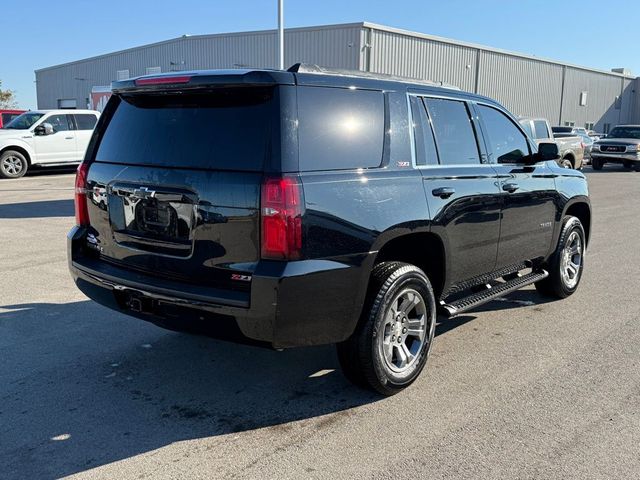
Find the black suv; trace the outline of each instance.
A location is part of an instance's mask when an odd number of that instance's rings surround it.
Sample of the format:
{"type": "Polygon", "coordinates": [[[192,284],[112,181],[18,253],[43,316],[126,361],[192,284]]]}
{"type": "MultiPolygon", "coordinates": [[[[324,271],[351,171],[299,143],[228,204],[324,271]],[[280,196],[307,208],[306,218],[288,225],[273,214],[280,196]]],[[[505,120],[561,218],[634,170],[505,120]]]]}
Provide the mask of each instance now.
{"type": "Polygon", "coordinates": [[[99,121],[76,179],[76,225],[68,235],[69,266],[76,284],[89,297],[112,308],[171,329],[196,332],[280,348],[337,343],[340,362],[348,379],[389,396],[410,384],[424,367],[433,340],[437,311],[450,317],[532,283],[547,295],[566,297],[578,289],[591,222],[587,183],[582,173],[558,167],[555,144],[537,145],[526,136],[516,119],[494,100],[434,84],[351,72],[329,72],[317,67],[297,65],[286,71],[251,70],[205,71],[145,77],[113,83],[113,95],[99,121]]]}

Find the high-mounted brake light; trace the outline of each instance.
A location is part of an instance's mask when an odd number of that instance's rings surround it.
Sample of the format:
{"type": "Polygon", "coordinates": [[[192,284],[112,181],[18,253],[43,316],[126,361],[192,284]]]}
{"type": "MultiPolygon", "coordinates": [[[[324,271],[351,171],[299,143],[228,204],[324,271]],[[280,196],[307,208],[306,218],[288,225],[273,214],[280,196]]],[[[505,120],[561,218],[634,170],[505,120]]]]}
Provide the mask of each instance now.
{"type": "Polygon", "coordinates": [[[192,77],[184,75],[182,76],[166,76],[146,78],[140,78],[135,80],[136,86],[157,85],[166,84],[180,84],[189,83],[192,77]]]}
{"type": "Polygon", "coordinates": [[[86,187],[89,164],[84,162],[79,165],[76,173],[75,186],[75,196],[74,196],[76,224],[82,226],[89,224],[89,220],[87,200],[87,192],[86,187]]]}
{"type": "Polygon", "coordinates": [[[302,242],[302,227],[303,199],[302,184],[294,177],[286,177],[282,178],[266,178],[262,185],[261,196],[261,257],[265,259],[284,260],[293,260],[301,258],[302,242]]]}

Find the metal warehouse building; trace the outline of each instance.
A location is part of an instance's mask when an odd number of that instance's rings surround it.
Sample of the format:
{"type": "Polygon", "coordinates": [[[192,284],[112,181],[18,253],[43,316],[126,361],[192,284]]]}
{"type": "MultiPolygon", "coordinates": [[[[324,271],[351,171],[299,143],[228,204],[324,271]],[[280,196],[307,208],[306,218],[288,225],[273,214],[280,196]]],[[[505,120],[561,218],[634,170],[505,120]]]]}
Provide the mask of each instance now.
{"type": "MultiPolygon", "coordinates": [[[[285,33],[285,62],[288,66],[298,62],[312,63],[327,67],[360,70],[449,83],[466,90],[495,98],[517,115],[547,117],[552,124],[584,126],[606,132],[617,123],[640,123],[640,80],[622,69],[608,72],[394,28],[364,22],[335,25],[287,29],[285,33]]],[[[88,104],[92,88],[110,85],[110,81],[153,73],[212,68],[277,68],[277,32],[273,30],[248,32],[187,36],[42,69],[36,71],[38,108],[83,108],[88,104]]]]}

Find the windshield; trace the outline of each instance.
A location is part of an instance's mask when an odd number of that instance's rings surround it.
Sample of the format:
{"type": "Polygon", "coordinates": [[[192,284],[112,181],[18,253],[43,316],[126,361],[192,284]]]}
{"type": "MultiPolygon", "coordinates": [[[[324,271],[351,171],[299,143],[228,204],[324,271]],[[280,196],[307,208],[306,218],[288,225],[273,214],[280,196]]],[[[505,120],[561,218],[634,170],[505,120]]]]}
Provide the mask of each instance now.
{"type": "Polygon", "coordinates": [[[41,113],[31,112],[26,112],[17,117],[7,124],[4,128],[7,129],[15,129],[24,130],[28,129],[41,118],[45,114],[41,113]]]}
{"type": "Polygon", "coordinates": [[[609,134],[606,138],[627,138],[640,139],[640,127],[615,127],[609,134]]]}

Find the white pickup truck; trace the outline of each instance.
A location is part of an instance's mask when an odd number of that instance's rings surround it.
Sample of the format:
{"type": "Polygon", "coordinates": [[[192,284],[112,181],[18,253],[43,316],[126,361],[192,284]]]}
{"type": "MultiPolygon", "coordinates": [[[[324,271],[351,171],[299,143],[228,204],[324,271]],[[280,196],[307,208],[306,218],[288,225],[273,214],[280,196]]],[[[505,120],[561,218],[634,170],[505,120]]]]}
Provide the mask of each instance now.
{"type": "Polygon", "coordinates": [[[529,136],[538,143],[545,142],[554,142],[558,145],[559,155],[558,163],[565,168],[582,169],[584,161],[585,149],[585,143],[581,137],[570,134],[556,134],[547,119],[531,117],[520,117],[519,122],[529,136]]]}
{"type": "Polygon", "coordinates": [[[31,166],[57,166],[78,163],[82,161],[96,123],[99,117],[99,112],[88,110],[40,110],[25,112],[0,129],[0,178],[17,178],[23,176],[31,166]]]}

